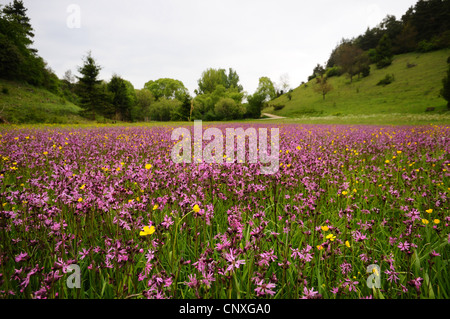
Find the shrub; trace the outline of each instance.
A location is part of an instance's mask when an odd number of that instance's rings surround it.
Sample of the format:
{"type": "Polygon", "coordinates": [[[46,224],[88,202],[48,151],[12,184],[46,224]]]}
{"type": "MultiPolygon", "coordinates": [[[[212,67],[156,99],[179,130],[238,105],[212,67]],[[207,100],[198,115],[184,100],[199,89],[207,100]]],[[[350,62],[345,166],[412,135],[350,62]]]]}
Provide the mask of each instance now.
{"type": "Polygon", "coordinates": [[[3,87],[2,89],[2,93],[7,95],[8,93],[9,95],[9,89],[7,87],[3,87]]]}
{"type": "Polygon", "coordinates": [[[423,40],[418,43],[418,46],[417,50],[422,53],[433,51],[438,49],[438,47],[434,42],[430,41],[423,40]]]}
{"type": "Polygon", "coordinates": [[[361,73],[362,77],[366,77],[370,75],[370,65],[365,66],[363,69],[362,67],[361,73]]]}
{"type": "Polygon", "coordinates": [[[214,112],[216,115],[218,120],[230,120],[242,118],[245,112],[242,107],[241,105],[237,104],[235,100],[231,98],[222,98],[215,104],[214,108],[214,112]]]}
{"type": "Polygon", "coordinates": [[[380,60],[376,63],[377,68],[380,69],[384,68],[392,64],[392,60],[394,60],[390,57],[385,57],[387,58],[384,58],[380,60]]]}
{"type": "Polygon", "coordinates": [[[394,74],[386,74],[386,76],[376,84],[379,85],[377,86],[382,85],[384,86],[389,84],[392,83],[395,79],[394,74]]]}
{"type": "Polygon", "coordinates": [[[286,95],[289,101],[292,99],[292,93],[290,90],[286,95]]]}
{"type": "Polygon", "coordinates": [[[342,72],[338,66],[334,66],[332,67],[327,69],[325,74],[327,78],[329,78],[335,76],[340,76],[342,72]]]}
{"type": "Polygon", "coordinates": [[[282,109],[286,106],[283,104],[275,104],[274,106],[273,104],[274,111],[277,111],[282,109]]]}

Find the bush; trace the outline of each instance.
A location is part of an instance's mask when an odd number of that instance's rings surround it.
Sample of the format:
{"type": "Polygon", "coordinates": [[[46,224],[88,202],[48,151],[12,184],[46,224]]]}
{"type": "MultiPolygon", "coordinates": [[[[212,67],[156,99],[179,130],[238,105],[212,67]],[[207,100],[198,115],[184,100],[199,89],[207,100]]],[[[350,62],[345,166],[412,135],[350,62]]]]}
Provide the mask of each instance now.
{"type": "Polygon", "coordinates": [[[370,65],[365,66],[363,69],[362,67],[361,73],[362,77],[366,77],[370,75],[370,65]]]}
{"type": "Polygon", "coordinates": [[[341,70],[338,66],[334,66],[332,67],[327,69],[325,75],[326,73],[326,77],[329,78],[335,76],[340,76],[342,74],[341,70]]]}
{"type": "Polygon", "coordinates": [[[438,48],[438,46],[433,41],[429,41],[423,40],[418,43],[418,47],[417,50],[422,53],[431,52],[429,51],[437,50],[438,48]]]}
{"type": "Polygon", "coordinates": [[[394,74],[386,74],[386,76],[376,84],[379,86],[382,85],[384,86],[387,85],[391,83],[395,80],[394,74]]]}
{"type": "Polygon", "coordinates": [[[222,98],[215,104],[214,109],[214,113],[215,113],[218,120],[229,120],[238,119],[242,118],[245,112],[244,111],[241,105],[237,104],[235,100],[231,98],[222,98]]]}
{"type": "Polygon", "coordinates": [[[384,58],[380,60],[376,63],[377,68],[380,69],[384,68],[392,64],[392,61],[393,59],[389,57],[385,57],[387,58],[384,58]]]}
{"type": "Polygon", "coordinates": [[[373,48],[368,50],[368,54],[370,63],[376,63],[377,61],[378,56],[377,55],[376,49],[373,48]]]}
{"type": "Polygon", "coordinates": [[[289,101],[292,99],[292,91],[288,91],[290,92],[286,93],[286,95],[289,101]]]}
{"type": "Polygon", "coordinates": [[[274,111],[277,111],[282,109],[286,106],[283,104],[275,104],[274,106],[273,104],[274,111]]]}
{"type": "Polygon", "coordinates": [[[2,93],[8,95],[9,93],[9,89],[7,87],[3,87],[2,89],[2,93]]]}

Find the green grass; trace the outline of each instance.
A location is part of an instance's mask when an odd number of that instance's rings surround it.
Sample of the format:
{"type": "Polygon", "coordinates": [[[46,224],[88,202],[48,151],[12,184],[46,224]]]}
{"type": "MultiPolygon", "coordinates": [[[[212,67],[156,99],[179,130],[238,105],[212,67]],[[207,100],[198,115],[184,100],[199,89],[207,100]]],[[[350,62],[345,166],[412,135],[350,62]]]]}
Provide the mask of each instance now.
{"type": "Polygon", "coordinates": [[[272,106],[263,110],[263,112],[291,118],[298,118],[307,123],[371,124],[385,124],[386,119],[390,124],[408,124],[411,118],[410,114],[417,115],[411,119],[417,124],[434,123],[449,123],[449,113],[446,106],[447,102],[439,94],[442,87],[442,80],[446,74],[447,66],[446,60],[450,54],[450,49],[422,54],[418,53],[410,53],[396,56],[391,66],[383,69],[377,69],[375,65],[371,65],[371,72],[368,77],[359,79],[355,77],[352,83],[346,75],[328,79],[334,89],[326,95],[325,101],[322,96],[314,91],[315,79],[293,90],[291,101],[284,95],[270,102],[270,104],[285,104],[284,108],[275,112],[272,106]],[[378,82],[384,78],[388,74],[394,74],[395,81],[385,86],[377,86],[378,82]],[[406,67],[408,63],[417,65],[410,68],[406,67]],[[435,111],[425,111],[432,107],[435,111]]]}
{"type": "Polygon", "coordinates": [[[56,95],[42,88],[38,88],[24,83],[9,81],[0,79],[0,118],[4,121],[11,123],[82,123],[87,121],[77,114],[81,109],[76,105],[67,101],[63,98],[56,95]]]}

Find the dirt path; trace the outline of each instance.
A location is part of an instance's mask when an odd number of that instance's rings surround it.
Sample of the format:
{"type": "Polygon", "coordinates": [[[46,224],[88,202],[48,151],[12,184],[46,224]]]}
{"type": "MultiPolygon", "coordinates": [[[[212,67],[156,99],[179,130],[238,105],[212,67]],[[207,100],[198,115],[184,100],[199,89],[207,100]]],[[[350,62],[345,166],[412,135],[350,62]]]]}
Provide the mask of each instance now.
{"type": "Polygon", "coordinates": [[[267,113],[262,113],[262,115],[266,116],[269,118],[262,119],[260,120],[273,119],[283,119],[287,117],[283,117],[267,113]]]}

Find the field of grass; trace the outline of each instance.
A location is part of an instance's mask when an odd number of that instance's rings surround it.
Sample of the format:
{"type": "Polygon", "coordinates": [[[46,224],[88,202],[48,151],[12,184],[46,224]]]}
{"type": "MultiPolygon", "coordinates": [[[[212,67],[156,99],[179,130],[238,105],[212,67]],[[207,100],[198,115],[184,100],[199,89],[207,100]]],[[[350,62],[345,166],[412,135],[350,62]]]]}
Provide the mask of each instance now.
{"type": "Polygon", "coordinates": [[[374,298],[399,299],[450,298],[450,277],[449,152],[450,126],[436,125],[405,127],[274,124],[257,123],[214,124],[221,129],[232,127],[279,128],[279,170],[273,175],[260,175],[261,163],[174,164],[171,159],[173,125],[54,125],[0,126],[0,298],[60,298],[120,299],[161,298],[186,299],[208,298],[343,299],[374,298]],[[68,285],[77,283],[72,278],[79,266],[80,288],[68,285]]]}
{"type": "Polygon", "coordinates": [[[375,114],[382,115],[382,118],[387,118],[394,114],[412,114],[423,115],[447,113],[446,102],[439,93],[442,86],[442,82],[447,70],[447,59],[450,55],[449,49],[426,53],[411,53],[395,56],[392,65],[384,69],[378,69],[372,64],[370,76],[360,79],[354,78],[352,84],[347,76],[331,77],[329,81],[334,89],[326,95],[325,101],[322,99],[322,95],[314,92],[315,79],[293,90],[291,101],[284,95],[269,103],[286,105],[283,109],[276,111],[271,107],[266,108],[263,112],[291,118],[301,118],[306,120],[310,117],[332,117],[336,123],[346,123],[338,117],[355,117],[362,115],[371,117],[375,114]],[[378,82],[384,78],[386,74],[393,74],[395,79],[391,84],[384,86],[377,86],[378,82]],[[426,112],[427,108],[434,108],[434,111],[426,112]],[[416,65],[408,68],[407,63],[416,65]]]}
{"type": "Polygon", "coordinates": [[[27,84],[0,79],[0,115],[3,121],[11,123],[82,123],[87,121],[78,115],[80,108],[72,103],[42,88],[38,88],[27,84]]]}

